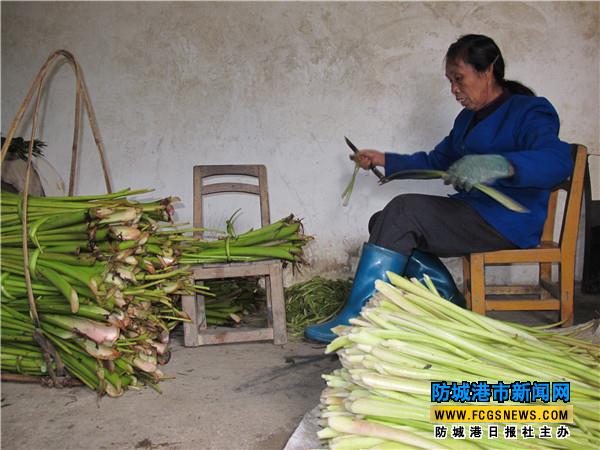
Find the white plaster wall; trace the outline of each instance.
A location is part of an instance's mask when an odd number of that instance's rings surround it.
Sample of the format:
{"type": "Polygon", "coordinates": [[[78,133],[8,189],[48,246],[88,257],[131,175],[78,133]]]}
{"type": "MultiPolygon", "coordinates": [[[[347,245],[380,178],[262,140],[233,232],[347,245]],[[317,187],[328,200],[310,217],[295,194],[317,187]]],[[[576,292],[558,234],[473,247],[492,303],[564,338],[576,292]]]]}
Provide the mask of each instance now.
{"type": "MultiPolygon", "coordinates": [[[[460,107],[451,97],[443,69],[443,58],[448,45],[464,32],[490,34],[502,48],[507,65],[507,77],[523,81],[554,104],[562,118],[561,137],[586,144],[594,152],[599,153],[599,32],[600,2],[453,3],[401,2],[336,3],[66,2],[2,2],[2,129],[5,133],[39,68],[51,52],[62,47],[76,54],[84,71],[107,152],[114,188],[155,187],[155,196],[177,195],[183,200],[178,212],[180,221],[192,221],[192,167],[197,164],[263,163],[268,169],[273,220],[292,212],[303,218],[307,232],[317,237],[307,251],[313,266],[304,270],[304,276],[320,273],[344,273],[366,237],[367,219],[397,194],[407,192],[446,194],[451,191],[438,181],[402,181],[379,187],[373,174],[361,172],[349,207],[342,207],[340,196],[353,171],[342,136],[347,135],[359,146],[402,152],[430,149],[447,134],[460,107]]],[[[72,135],[74,81],[65,65],[50,77],[40,137],[48,143],[47,158],[67,178],[72,135]]],[[[86,127],[83,140],[77,192],[81,194],[103,192],[104,187],[93,142],[86,127]]],[[[600,155],[593,164],[595,198],[600,198],[600,155]]],[[[219,225],[237,206],[226,203],[210,225],[219,225]]],[[[521,277],[520,271],[495,273],[497,277],[521,277]]],[[[238,222],[241,230],[249,223],[250,211],[238,222]]],[[[449,261],[458,278],[457,261],[449,261]]]]}

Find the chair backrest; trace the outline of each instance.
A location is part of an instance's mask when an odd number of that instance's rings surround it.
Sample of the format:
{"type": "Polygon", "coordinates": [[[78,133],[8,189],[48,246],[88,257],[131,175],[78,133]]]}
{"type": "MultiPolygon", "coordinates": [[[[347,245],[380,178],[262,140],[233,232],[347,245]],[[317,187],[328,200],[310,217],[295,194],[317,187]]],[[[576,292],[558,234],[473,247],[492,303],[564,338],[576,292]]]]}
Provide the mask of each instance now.
{"type": "Polygon", "coordinates": [[[578,231],[581,209],[585,172],[587,164],[587,150],[585,146],[578,144],[572,144],[572,155],[574,159],[574,168],[572,174],[567,180],[556,187],[552,192],[549,200],[547,217],[545,222],[541,239],[542,242],[553,242],[554,228],[556,217],[559,191],[564,190],[567,194],[558,244],[563,251],[569,251],[574,250],[578,231]]]}
{"type": "MultiPolygon", "coordinates": [[[[198,165],[193,167],[194,175],[194,190],[193,197],[194,205],[193,216],[194,228],[203,228],[203,198],[208,195],[220,193],[245,193],[257,195],[259,199],[261,223],[263,227],[270,223],[270,215],[266,167],[263,165],[198,165]],[[205,184],[205,179],[218,176],[221,177],[252,177],[257,179],[257,184],[238,182],[221,182],[209,184],[205,184]]],[[[201,233],[194,233],[197,235],[201,233]]]]}

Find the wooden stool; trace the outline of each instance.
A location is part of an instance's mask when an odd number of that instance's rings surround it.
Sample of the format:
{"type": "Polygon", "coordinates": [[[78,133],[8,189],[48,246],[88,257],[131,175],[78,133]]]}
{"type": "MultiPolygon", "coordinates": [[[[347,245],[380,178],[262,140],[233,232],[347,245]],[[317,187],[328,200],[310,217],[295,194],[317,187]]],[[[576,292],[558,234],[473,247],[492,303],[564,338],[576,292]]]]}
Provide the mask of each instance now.
{"type": "MultiPolygon", "coordinates": [[[[282,264],[281,260],[264,260],[253,262],[207,264],[193,265],[192,270],[194,280],[200,282],[212,279],[257,276],[264,278],[267,301],[267,328],[236,328],[222,327],[208,328],[206,322],[204,295],[182,296],[183,309],[192,319],[192,323],[184,323],[184,346],[193,346],[266,340],[273,340],[274,344],[283,344],[287,342],[284,292],[283,287],[282,264]]],[[[264,227],[270,223],[270,217],[266,169],[264,165],[194,165],[194,228],[203,228],[203,196],[219,193],[245,193],[258,195],[260,203],[261,225],[264,227]],[[206,177],[242,176],[253,177],[258,180],[258,185],[246,183],[221,183],[203,184],[206,177]]]]}

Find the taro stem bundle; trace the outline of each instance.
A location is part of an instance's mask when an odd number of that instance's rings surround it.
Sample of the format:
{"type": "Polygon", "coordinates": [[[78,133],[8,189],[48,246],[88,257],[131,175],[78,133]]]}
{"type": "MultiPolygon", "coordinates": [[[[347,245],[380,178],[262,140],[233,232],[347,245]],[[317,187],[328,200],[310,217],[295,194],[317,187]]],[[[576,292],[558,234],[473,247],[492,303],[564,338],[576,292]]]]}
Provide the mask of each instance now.
{"type": "Polygon", "coordinates": [[[207,240],[181,237],[181,254],[178,260],[184,264],[194,264],[254,261],[268,259],[279,259],[296,264],[303,262],[303,247],[311,238],[303,234],[301,221],[290,215],[266,226],[237,235],[229,228],[228,233],[216,240],[207,240]]]}
{"type": "MultiPolygon", "coordinates": [[[[169,360],[168,342],[170,331],[178,322],[189,319],[175,304],[177,295],[206,290],[192,284],[187,267],[178,265],[177,254],[168,234],[159,229],[162,222],[171,222],[173,198],[144,203],[127,200],[127,196],[147,192],[125,190],[117,193],[97,196],[28,198],[28,267],[32,277],[32,289],[44,336],[54,344],[61,361],[70,373],[92,388],[112,396],[120,395],[124,388],[146,383],[153,386],[164,376],[157,366],[169,360]]],[[[0,232],[2,254],[0,280],[2,292],[2,369],[28,374],[45,375],[50,370],[32,336],[34,328],[29,314],[22,245],[22,196],[3,192],[1,201],[0,232]]]]}
{"type": "MultiPolygon", "coordinates": [[[[563,330],[552,332],[542,329],[510,324],[464,310],[441,298],[428,278],[425,286],[416,280],[408,280],[388,271],[391,284],[378,280],[375,285],[379,293],[373,296],[357,318],[351,319],[351,326],[334,329],[338,336],[327,348],[327,352],[337,352],[343,367],[323,376],[328,386],[321,394],[322,430],[318,433],[330,448],[474,448],[552,448],[591,449],[600,447],[600,381],[598,377],[600,346],[578,339],[563,330]],[[522,380],[570,382],[570,399],[574,413],[574,424],[569,424],[570,436],[566,439],[523,439],[507,441],[485,438],[474,440],[435,439],[430,418],[431,382],[464,382],[510,383],[522,380]]],[[[578,328],[574,334],[598,324],[591,322],[578,328]]],[[[466,401],[463,405],[478,405],[466,401]]]]}
{"type": "Polygon", "coordinates": [[[259,309],[265,298],[265,292],[259,285],[259,281],[260,277],[240,277],[236,278],[207,280],[203,284],[209,289],[210,293],[213,297],[206,298],[204,303],[206,316],[206,321],[208,325],[215,325],[238,324],[242,321],[243,317],[259,309]]]}
{"type": "MultiPolygon", "coordinates": [[[[232,224],[237,212],[226,222],[226,231],[218,232],[218,238],[210,240],[184,236],[183,233],[191,231],[208,231],[206,230],[177,230],[181,235],[176,237],[173,230],[167,232],[170,236],[171,244],[181,253],[178,258],[181,263],[190,264],[198,264],[255,261],[269,259],[277,259],[297,265],[303,263],[303,247],[312,238],[304,234],[301,221],[290,215],[259,229],[253,229],[241,234],[236,234],[232,224]]],[[[259,293],[256,279],[239,278],[206,282],[215,298],[205,300],[207,323],[211,325],[222,325],[228,323],[241,323],[242,315],[258,307],[259,293]]]]}

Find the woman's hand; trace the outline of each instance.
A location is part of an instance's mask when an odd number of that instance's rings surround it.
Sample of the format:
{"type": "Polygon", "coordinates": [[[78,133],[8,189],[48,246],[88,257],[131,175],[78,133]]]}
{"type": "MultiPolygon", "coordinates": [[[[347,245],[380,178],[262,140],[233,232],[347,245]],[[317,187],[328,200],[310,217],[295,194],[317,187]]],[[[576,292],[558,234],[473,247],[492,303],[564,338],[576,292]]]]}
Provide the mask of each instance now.
{"type": "Polygon", "coordinates": [[[444,184],[451,184],[458,190],[470,191],[473,186],[478,183],[492,183],[498,179],[510,177],[514,175],[514,169],[509,161],[501,155],[491,154],[480,155],[476,154],[463,156],[463,157],[450,166],[444,179],[444,184]]]}
{"type": "Polygon", "coordinates": [[[364,150],[360,150],[358,153],[350,155],[350,159],[358,162],[361,168],[368,170],[374,167],[379,166],[385,166],[385,155],[383,152],[376,150],[366,149],[364,150]]]}

